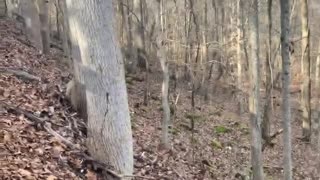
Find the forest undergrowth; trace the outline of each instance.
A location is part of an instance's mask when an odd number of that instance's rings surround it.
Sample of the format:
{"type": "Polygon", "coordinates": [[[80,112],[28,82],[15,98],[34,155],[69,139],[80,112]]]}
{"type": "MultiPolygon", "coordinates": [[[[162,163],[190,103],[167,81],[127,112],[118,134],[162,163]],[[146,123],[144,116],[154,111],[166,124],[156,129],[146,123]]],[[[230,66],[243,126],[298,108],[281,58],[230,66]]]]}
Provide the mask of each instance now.
{"type": "MultiPolygon", "coordinates": [[[[70,73],[56,64],[61,63],[62,56],[59,50],[52,49],[52,56],[44,56],[30,46],[14,22],[6,20],[0,20],[0,168],[0,179],[45,179],[49,180],[60,179],[99,179],[98,175],[89,166],[90,157],[86,156],[84,123],[71,108],[65,97],[65,85],[71,77],[70,73]]],[[[176,93],[179,97],[172,113],[172,125],[170,129],[173,147],[169,150],[165,150],[160,147],[161,125],[162,113],[160,92],[161,82],[157,76],[162,74],[152,73],[151,79],[150,98],[148,106],[143,105],[143,95],[144,87],[143,74],[127,77],[127,84],[134,142],[135,174],[135,179],[170,179],[174,180],[183,179],[189,180],[198,179],[243,179],[251,173],[250,160],[250,125],[248,112],[238,116],[236,100],[217,85],[209,103],[204,103],[201,96],[197,96],[195,112],[191,110],[191,94],[189,90],[178,86],[176,93]],[[196,121],[194,130],[190,129],[190,119],[196,121]]],[[[320,164],[319,153],[316,153],[312,146],[301,141],[300,114],[297,107],[293,107],[292,127],[293,167],[294,179],[320,179],[320,164]]],[[[282,179],[282,133],[273,138],[273,146],[267,146],[263,153],[263,162],[267,179],[282,179]]],[[[273,134],[281,129],[281,107],[276,105],[272,116],[271,129],[273,134]]],[[[280,93],[276,97],[280,103],[280,93]]],[[[299,95],[293,95],[296,100],[299,95]]]]}

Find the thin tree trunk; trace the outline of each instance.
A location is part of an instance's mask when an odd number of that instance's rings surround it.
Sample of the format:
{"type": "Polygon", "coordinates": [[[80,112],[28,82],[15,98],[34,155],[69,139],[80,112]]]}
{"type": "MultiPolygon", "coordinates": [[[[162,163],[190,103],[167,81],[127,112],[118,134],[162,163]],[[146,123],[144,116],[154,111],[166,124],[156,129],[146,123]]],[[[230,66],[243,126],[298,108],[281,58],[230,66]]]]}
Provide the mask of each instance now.
{"type": "MultiPolygon", "coordinates": [[[[238,88],[240,91],[241,93],[242,89],[242,61],[241,44],[241,9],[241,5],[240,5],[242,0],[238,0],[237,5],[237,16],[238,14],[237,23],[237,59],[237,77],[238,75],[237,84],[238,88]]],[[[243,98],[239,92],[238,94],[238,98],[237,98],[239,102],[238,101],[239,110],[239,114],[242,114],[244,110],[243,105],[243,98]]]]}
{"type": "Polygon", "coordinates": [[[245,71],[247,71],[249,64],[249,56],[247,47],[248,45],[247,37],[246,22],[245,24],[246,19],[246,15],[244,9],[244,1],[242,0],[240,1],[241,17],[241,26],[242,30],[243,44],[243,49],[245,57],[246,62],[245,67],[245,71]]]}
{"type": "Polygon", "coordinates": [[[69,39],[68,34],[69,36],[69,27],[67,11],[66,7],[65,0],[58,0],[58,4],[60,12],[62,18],[61,18],[63,30],[62,33],[62,43],[63,47],[64,55],[67,59],[70,59],[70,55],[71,55],[69,43],[68,44],[69,39]]]}
{"type": "Polygon", "coordinates": [[[270,137],[270,116],[271,110],[270,112],[271,99],[273,79],[272,78],[272,67],[271,63],[272,59],[271,49],[272,43],[272,0],[268,0],[268,50],[266,54],[266,80],[266,100],[263,112],[262,131],[262,138],[268,143],[269,143],[270,137]]]}
{"type": "Polygon", "coordinates": [[[316,98],[317,116],[315,122],[317,124],[317,128],[315,132],[316,141],[316,145],[319,151],[320,149],[320,54],[320,45],[319,43],[318,51],[319,55],[318,53],[316,64],[316,77],[315,84],[316,96],[317,100],[316,98]]]}
{"type": "Polygon", "coordinates": [[[281,44],[282,66],[282,84],[283,92],[282,90],[283,102],[283,109],[282,113],[284,134],[283,136],[284,148],[284,180],[292,180],[292,167],[291,150],[292,152],[291,143],[291,119],[290,96],[290,88],[289,90],[290,82],[290,51],[289,46],[290,20],[290,5],[289,0],[280,0],[281,12],[281,44]]]}
{"type": "Polygon", "coordinates": [[[253,170],[253,180],[260,180],[264,179],[263,174],[262,160],[261,143],[261,127],[260,129],[261,117],[259,108],[260,106],[260,66],[259,68],[260,63],[259,50],[260,50],[259,45],[259,13],[258,0],[253,0],[253,7],[250,11],[249,18],[250,18],[249,22],[249,26],[251,31],[251,38],[250,36],[251,44],[251,61],[250,65],[251,75],[251,88],[250,103],[249,107],[250,111],[251,126],[252,130],[251,135],[252,144],[251,151],[251,158],[253,170]]]}
{"type": "Polygon", "coordinates": [[[309,25],[308,20],[309,22],[308,13],[308,0],[302,0],[300,1],[301,5],[301,18],[302,36],[303,38],[301,42],[302,52],[301,60],[302,64],[302,70],[301,68],[303,80],[301,90],[301,104],[303,112],[302,117],[303,115],[303,125],[302,123],[303,132],[302,130],[303,139],[310,142],[311,132],[311,81],[310,77],[311,73],[310,68],[310,42],[309,25]]]}
{"type": "Polygon", "coordinates": [[[123,64],[120,49],[117,44],[117,37],[113,25],[114,12],[111,0],[98,1],[94,0],[67,0],[67,5],[69,14],[70,30],[73,35],[78,41],[81,54],[82,64],[75,64],[80,69],[79,78],[80,82],[86,86],[86,91],[88,114],[88,135],[87,144],[90,154],[96,159],[112,166],[122,175],[132,175],[133,171],[133,145],[128,103],[123,64]]]}
{"type": "Polygon", "coordinates": [[[39,17],[41,25],[41,33],[43,48],[43,53],[45,54],[49,54],[50,52],[50,34],[48,13],[49,9],[48,7],[49,5],[49,1],[47,0],[37,0],[38,2],[39,13],[39,17]]]}
{"type": "Polygon", "coordinates": [[[163,17],[163,10],[162,6],[163,4],[162,0],[160,0],[159,5],[159,13],[158,18],[160,22],[159,34],[157,42],[157,48],[158,46],[157,52],[157,56],[160,61],[162,70],[163,72],[162,93],[162,103],[163,111],[162,130],[162,134],[161,143],[165,148],[169,148],[170,146],[169,138],[169,134],[170,114],[170,108],[168,99],[169,91],[169,76],[168,63],[167,63],[165,47],[161,44],[164,39],[165,35],[163,17]]]}

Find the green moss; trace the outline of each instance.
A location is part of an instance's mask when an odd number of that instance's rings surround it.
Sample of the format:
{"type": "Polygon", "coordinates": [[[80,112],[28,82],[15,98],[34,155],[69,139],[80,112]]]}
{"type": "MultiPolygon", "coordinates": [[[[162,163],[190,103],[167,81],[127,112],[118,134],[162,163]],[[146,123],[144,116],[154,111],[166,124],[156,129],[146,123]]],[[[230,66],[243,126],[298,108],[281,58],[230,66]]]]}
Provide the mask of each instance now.
{"type": "Polygon", "coordinates": [[[231,129],[228,128],[224,126],[216,126],[214,129],[215,132],[219,134],[223,134],[226,133],[231,132],[231,129]]]}

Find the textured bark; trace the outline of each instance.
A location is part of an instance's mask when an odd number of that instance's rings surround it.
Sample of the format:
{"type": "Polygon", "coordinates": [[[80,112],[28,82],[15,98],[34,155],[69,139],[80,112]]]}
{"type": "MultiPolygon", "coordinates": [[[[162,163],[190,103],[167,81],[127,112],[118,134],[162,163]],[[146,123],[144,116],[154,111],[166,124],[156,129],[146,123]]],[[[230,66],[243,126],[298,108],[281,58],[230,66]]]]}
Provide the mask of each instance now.
{"type": "Polygon", "coordinates": [[[67,84],[66,95],[69,100],[70,101],[72,106],[84,120],[87,121],[87,109],[86,94],[85,90],[86,92],[85,86],[73,79],[67,84]]]}
{"type": "Polygon", "coordinates": [[[272,42],[272,0],[268,0],[268,50],[266,54],[266,68],[265,66],[266,72],[266,97],[266,101],[264,106],[263,115],[263,119],[261,129],[262,127],[262,138],[268,143],[269,143],[270,137],[270,115],[271,111],[270,111],[272,88],[273,90],[272,69],[271,61],[272,54],[271,50],[272,42]]]}
{"type": "Polygon", "coordinates": [[[49,1],[47,0],[37,0],[39,11],[38,10],[39,15],[39,19],[41,24],[41,35],[42,39],[43,53],[45,54],[49,54],[50,52],[50,35],[49,22],[48,13],[49,7],[48,9],[49,4],[49,1]]]}
{"type": "Polygon", "coordinates": [[[74,60],[75,66],[78,66],[79,74],[79,82],[85,85],[86,90],[88,117],[88,135],[87,144],[89,151],[94,158],[104,163],[109,164],[122,174],[129,175],[133,174],[133,147],[131,127],[127,97],[123,62],[117,40],[113,25],[114,12],[111,0],[97,1],[99,0],[67,0],[70,28],[71,34],[77,39],[81,55],[82,62],[79,64],[74,60]]]}
{"type": "Polygon", "coordinates": [[[8,13],[7,12],[6,0],[0,0],[0,17],[4,16],[8,13]]]}
{"type": "Polygon", "coordinates": [[[33,0],[24,0],[19,2],[17,6],[18,7],[17,11],[17,15],[18,14],[25,18],[25,23],[26,33],[27,37],[36,48],[42,52],[43,51],[43,47],[41,35],[41,30],[40,32],[41,27],[39,17],[38,11],[33,0]]]}
{"type": "Polygon", "coordinates": [[[308,20],[309,22],[308,13],[308,0],[300,0],[301,8],[301,17],[302,37],[303,37],[301,41],[302,53],[301,61],[302,63],[302,70],[301,68],[303,80],[301,90],[301,104],[303,113],[302,114],[303,122],[302,126],[303,130],[302,133],[304,140],[309,141],[310,141],[311,131],[311,102],[310,104],[311,96],[311,81],[310,77],[311,73],[310,68],[310,42],[309,25],[308,20]]]}
{"type": "MultiPolygon", "coordinates": [[[[163,109],[162,130],[162,134],[161,143],[165,148],[169,148],[170,147],[169,136],[170,113],[170,109],[169,102],[168,97],[169,99],[169,74],[168,65],[165,48],[166,47],[162,46],[162,42],[164,39],[164,23],[160,23],[158,39],[157,40],[157,48],[158,46],[157,52],[157,56],[160,61],[161,67],[163,72],[162,93],[162,105],[163,109]]],[[[163,18],[162,8],[163,0],[160,0],[159,5],[158,19],[162,22],[163,18]]]]}
{"type": "Polygon", "coordinates": [[[69,39],[68,34],[69,36],[69,26],[66,6],[65,1],[67,0],[58,0],[58,4],[61,16],[61,20],[63,29],[62,34],[62,43],[63,47],[64,55],[67,59],[70,59],[71,51],[70,53],[69,39]]]}
{"type": "Polygon", "coordinates": [[[290,82],[290,47],[289,49],[290,44],[289,40],[290,26],[290,5],[289,0],[280,0],[281,12],[281,44],[282,66],[282,85],[283,89],[282,93],[283,99],[283,109],[282,113],[283,123],[284,135],[283,133],[284,151],[284,180],[292,180],[292,167],[291,150],[292,152],[291,143],[291,119],[290,96],[290,88],[289,90],[290,82]]]}
{"type": "Polygon", "coordinates": [[[204,9],[204,25],[205,29],[203,32],[203,56],[204,58],[202,62],[203,75],[202,76],[202,85],[204,89],[204,100],[207,102],[209,99],[209,84],[210,86],[209,79],[209,75],[207,71],[208,67],[207,69],[209,58],[208,47],[207,43],[209,38],[208,39],[208,34],[207,30],[209,29],[208,18],[208,4],[207,0],[205,0],[204,9]]]}
{"type": "MultiPolygon", "coordinates": [[[[242,61],[241,44],[241,9],[241,5],[240,5],[242,0],[238,0],[237,5],[237,16],[238,14],[237,23],[237,60],[237,84],[238,88],[240,91],[241,93],[242,87],[242,61]]],[[[238,98],[239,114],[242,114],[244,110],[243,105],[243,98],[239,92],[238,94],[238,98]]]]}
{"type": "Polygon", "coordinates": [[[250,11],[249,18],[249,24],[251,32],[251,38],[250,36],[251,44],[251,60],[250,64],[251,78],[250,77],[251,87],[250,100],[249,104],[251,127],[252,132],[251,133],[251,158],[253,170],[253,180],[260,180],[264,179],[263,176],[262,158],[261,145],[261,117],[259,108],[260,106],[260,69],[259,64],[260,66],[259,52],[260,48],[259,47],[259,15],[258,0],[253,0],[253,7],[250,11]]]}
{"type": "Polygon", "coordinates": [[[168,127],[170,122],[170,110],[168,98],[169,88],[169,74],[167,61],[165,55],[164,47],[160,47],[157,52],[157,56],[160,61],[162,70],[163,72],[162,93],[162,103],[163,111],[162,130],[162,137],[161,141],[164,146],[164,147],[169,148],[169,131],[168,127]]]}
{"type": "Polygon", "coordinates": [[[320,150],[320,45],[319,43],[318,52],[319,54],[318,54],[316,62],[316,73],[315,88],[317,93],[316,94],[316,106],[317,116],[315,120],[316,125],[317,123],[317,128],[315,132],[315,136],[317,141],[316,140],[316,145],[318,149],[319,150],[320,150]]]}

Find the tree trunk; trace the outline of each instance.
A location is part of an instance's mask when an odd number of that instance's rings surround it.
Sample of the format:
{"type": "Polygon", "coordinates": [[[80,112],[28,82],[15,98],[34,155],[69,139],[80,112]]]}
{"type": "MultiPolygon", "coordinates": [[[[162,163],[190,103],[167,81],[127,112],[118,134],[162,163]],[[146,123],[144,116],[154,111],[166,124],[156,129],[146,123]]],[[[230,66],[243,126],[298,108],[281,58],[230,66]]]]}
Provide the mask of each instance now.
{"type": "Polygon", "coordinates": [[[63,29],[62,34],[62,43],[63,47],[64,55],[67,59],[70,59],[71,51],[70,53],[69,39],[68,34],[69,36],[69,26],[66,6],[65,1],[67,0],[58,0],[58,4],[60,12],[62,18],[61,19],[63,29]]]}
{"type": "MultiPolygon", "coordinates": [[[[165,47],[161,44],[164,39],[164,23],[160,23],[159,31],[158,31],[160,35],[158,36],[157,45],[158,49],[157,50],[157,56],[160,61],[162,70],[163,72],[162,93],[162,103],[163,111],[162,130],[162,134],[161,143],[165,148],[169,148],[170,145],[169,140],[169,129],[168,129],[170,122],[170,108],[168,99],[169,87],[169,76],[168,63],[166,58],[166,54],[165,47]]],[[[160,0],[159,5],[159,13],[158,17],[159,21],[163,22],[162,3],[163,0],[160,0]]]]}
{"type": "Polygon", "coordinates": [[[170,122],[170,109],[168,100],[169,82],[169,75],[168,66],[165,55],[164,47],[159,46],[159,48],[157,51],[157,56],[160,61],[162,70],[163,72],[162,93],[162,105],[163,111],[162,130],[162,137],[161,141],[165,148],[169,148],[170,144],[169,143],[169,131],[168,127],[170,122]]]}
{"type": "MultiPolygon", "coordinates": [[[[237,24],[238,28],[237,26],[237,77],[238,75],[237,84],[238,88],[240,91],[241,93],[242,89],[242,61],[241,44],[241,5],[240,5],[242,0],[238,0],[237,5],[237,16],[238,14],[237,24]]],[[[238,94],[238,98],[237,98],[239,102],[238,107],[239,105],[239,114],[242,114],[244,110],[243,105],[243,98],[239,92],[238,94]]]]}
{"type": "Polygon", "coordinates": [[[6,16],[7,12],[7,10],[6,1],[4,0],[0,0],[0,17],[6,16]]]}
{"type": "Polygon", "coordinates": [[[272,86],[273,82],[272,77],[272,70],[271,61],[272,56],[271,52],[272,40],[272,0],[268,0],[268,50],[266,54],[266,68],[265,66],[266,72],[266,85],[265,89],[266,93],[266,100],[263,112],[262,131],[262,138],[268,143],[269,143],[270,137],[270,112],[271,114],[270,108],[271,102],[272,86]]]}
{"type": "Polygon", "coordinates": [[[301,5],[301,16],[302,38],[301,44],[302,50],[302,54],[301,58],[302,66],[302,70],[301,68],[303,80],[301,90],[301,103],[303,114],[302,113],[303,118],[303,122],[302,127],[303,128],[302,135],[304,140],[309,141],[310,141],[311,133],[311,102],[310,104],[311,96],[311,84],[310,73],[311,75],[310,66],[310,42],[309,25],[308,20],[309,22],[308,13],[308,0],[302,0],[300,1],[301,5]]]}
{"type": "Polygon", "coordinates": [[[250,111],[251,126],[252,130],[251,135],[252,144],[251,151],[251,158],[253,170],[253,180],[260,180],[264,179],[263,176],[262,158],[261,145],[261,130],[260,126],[261,122],[261,117],[259,108],[260,106],[260,69],[259,64],[260,66],[259,52],[260,48],[259,47],[259,15],[258,0],[254,0],[253,7],[254,8],[250,9],[249,19],[251,34],[250,41],[251,39],[251,61],[250,65],[251,77],[251,84],[250,103],[249,107],[250,111]]]}
{"type": "Polygon", "coordinates": [[[18,9],[18,14],[25,18],[25,23],[26,33],[27,37],[31,42],[39,51],[43,52],[43,47],[41,35],[41,30],[40,32],[41,27],[39,17],[38,11],[36,5],[33,0],[22,0],[24,1],[20,1],[17,6],[18,6],[19,10],[18,9]]]}
{"type": "Polygon", "coordinates": [[[43,53],[45,54],[49,54],[50,52],[50,38],[49,21],[48,15],[49,7],[48,9],[49,3],[49,1],[47,0],[37,0],[38,2],[39,17],[41,25],[41,33],[43,48],[43,53]]]}
{"type": "Polygon", "coordinates": [[[86,90],[88,117],[88,136],[87,143],[89,151],[94,158],[112,166],[123,175],[131,175],[133,172],[133,147],[131,127],[124,72],[123,60],[121,56],[120,49],[117,44],[117,39],[113,24],[114,12],[111,0],[98,1],[94,0],[67,0],[70,28],[71,34],[77,39],[81,55],[82,62],[78,65],[76,60],[74,66],[78,66],[80,71],[79,76],[80,83],[85,84],[86,90]]]}
{"type": "Polygon", "coordinates": [[[283,102],[283,109],[282,113],[284,134],[283,136],[284,148],[284,180],[292,180],[292,167],[291,150],[292,152],[291,143],[291,119],[290,96],[290,92],[289,88],[290,84],[290,51],[289,47],[290,19],[290,5],[289,0],[280,0],[281,12],[281,44],[282,66],[282,84],[283,92],[282,90],[283,102]]]}
{"type": "Polygon", "coordinates": [[[317,128],[315,132],[316,141],[316,145],[319,151],[320,149],[320,45],[319,43],[318,51],[319,55],[318,53],[316,64],[316,76],[315,85],[315,89],[317,93],[316,94],[316,106],[317,116],[315,122],[317,124],[317,128]]]}

